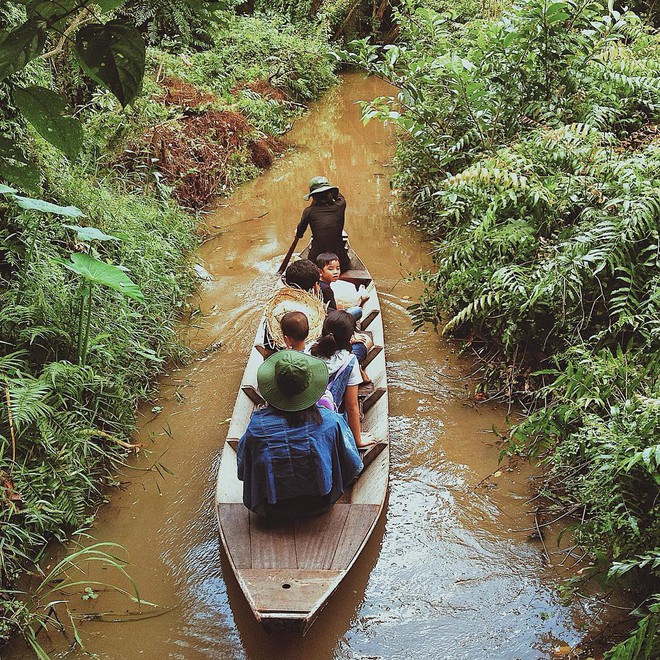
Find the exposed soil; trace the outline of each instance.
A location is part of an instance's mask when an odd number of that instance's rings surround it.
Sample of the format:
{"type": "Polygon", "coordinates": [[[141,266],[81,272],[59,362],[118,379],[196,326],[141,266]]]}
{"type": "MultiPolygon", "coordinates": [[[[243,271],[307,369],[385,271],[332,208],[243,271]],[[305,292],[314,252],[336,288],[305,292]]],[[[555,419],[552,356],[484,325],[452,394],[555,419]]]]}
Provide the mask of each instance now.
{"type": "Polygon", "coordinates": [[[163,89],[163,96],[159,98],[166,106],[170,106],[174,105],[183,107],[196,108],[204,104],[208,104],[217,101],[216,97],[200,90],[193,85],[175,77],[167,76],[160,83],[163,89]]]}
{"type": "MultiPolygon", "coordinates": [[[[211,106],[218,100],[213,96],[180,79],[169,77],[162,80],[163,94],[159,100],[168,106],[177,106],[183,109],[184,117],[157,125],[149,129],[139,145],[133,145],[125,153],[119,164],[131,171],[149,169],[154,169],[163,177],[166,184],[173,187],[172,197],[181,205],[191,209],[198,209],[207,205],[224,189],[229,189],[233,186],[231,161],[237,152],[247,149],[254,165],[262,169],[269,167],[277,154],[283,151],[283,143],[273,137],[259,135],[243,115],[232,111],[215,109],[211,106]]],[[[257,81],[265,85],[270,85],[265,81],[257,81]]]]}
{"type": "Polygon", "coordinates": [[[254,165],[262,169],[266,169],[273,163],[275,156],[284,150],[284,145],[282,141],[272,136],[268,136],[258,140],[254,140],[249,143],[249,147],[251,152],[251,158],[254,165]]]}
{"type": "Polygon", "coordinates": [[[636,131],[620,142],[620,152],[631,151],[637,151],[645,148],[655,141],[660,140],[660,125],[648,124],[636,131]]]}

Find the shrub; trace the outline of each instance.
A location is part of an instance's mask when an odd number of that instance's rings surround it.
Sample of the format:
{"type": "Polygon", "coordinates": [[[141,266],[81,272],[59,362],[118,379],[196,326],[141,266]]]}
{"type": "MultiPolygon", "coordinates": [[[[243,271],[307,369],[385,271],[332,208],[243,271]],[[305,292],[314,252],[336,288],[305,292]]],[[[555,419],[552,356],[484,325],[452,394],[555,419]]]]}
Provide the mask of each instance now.
{"type": "MultiPolygon", "coordinates": [[[[587,0],[526,0],[515,4],[494,21],[485,16],[471,22],[432,10],[427,2],[409,2],[399,14],[413,13],[401,27],[401,42],[380,48],[365,40],[353,43],[344,58],[394,83],[399,93],[364,105],[364,119],[379,118],[394,122],[401,128],[396,181],[417,223],[432,236],[435,268],[420,275],[426,285],[422,299],[410,308],[416,327],[428,321],[480,351],[485,382],[501,396],[522,398],[534,413],[511,431],[505,450],[543,458],[548,468],[547,494],[557,506],[585,512],[575,534],[597,561],[597,573],[615,579],[624,573],[616,566],[628,566],[647,596],[660,573],[657,544],[660,537],[658,422],[660,334],[660,235],[660,151],[656,126],[660,97],[660,40],[636,17],[587,0]]],[[[653,605],[635,633],[611,657],[651,657],[658,612],[653,605]]]]}

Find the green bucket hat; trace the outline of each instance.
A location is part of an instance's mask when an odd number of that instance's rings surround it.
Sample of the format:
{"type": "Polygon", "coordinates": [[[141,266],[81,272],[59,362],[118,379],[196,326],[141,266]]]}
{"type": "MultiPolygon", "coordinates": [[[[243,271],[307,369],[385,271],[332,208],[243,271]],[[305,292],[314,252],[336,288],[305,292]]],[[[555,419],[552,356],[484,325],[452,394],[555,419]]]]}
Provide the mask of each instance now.
{"type": "Polygon", "coordinates": [[[318,401],[325,391],[328,381],[328,370],[324,360],[293,350],[282,350],[267,358],[257,371],[257,381],[259,390],[264,399],[274,407],[286,411],[298,411],[309,407],[318,401]]]}
{"type": "Polygon", "coordinates": [[[334,189],[338,190],[338,186],[330,185],[329,181],[326,177],[322,176],[316,176],[311,179],[309,183],[309,188],[310,192],[304,196],[304,199],[307,200],[314,194],[320,193],[329,190],[334,189]]]}

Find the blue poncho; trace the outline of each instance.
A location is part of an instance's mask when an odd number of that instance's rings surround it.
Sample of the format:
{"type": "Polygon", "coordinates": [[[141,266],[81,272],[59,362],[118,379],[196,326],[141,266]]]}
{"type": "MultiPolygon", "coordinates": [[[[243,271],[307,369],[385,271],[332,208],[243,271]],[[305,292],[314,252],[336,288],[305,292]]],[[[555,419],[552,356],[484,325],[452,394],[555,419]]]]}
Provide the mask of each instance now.
{"type": "Polygon", "coordinates": [[[361,472],[362,464],[351,431],[340,415],[324,408],[319,408],[322,418],[322,424],[307,423],[299,427],[290,427],[282,414],[270,407],[255,410],[238,447],[238,478],[244,482],[243,501],[246,507],[259,513],[264,502],[272,504],[282,500],[303,496],[329,496],[330,503],[334,503],[343,493],[345,488],[361,472]]]}

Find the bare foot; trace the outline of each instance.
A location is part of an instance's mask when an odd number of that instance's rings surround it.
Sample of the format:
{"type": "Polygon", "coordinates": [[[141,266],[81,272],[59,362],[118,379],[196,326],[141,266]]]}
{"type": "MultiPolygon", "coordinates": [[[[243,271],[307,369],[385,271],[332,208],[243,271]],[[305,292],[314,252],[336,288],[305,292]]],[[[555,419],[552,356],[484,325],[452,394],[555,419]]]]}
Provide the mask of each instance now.
{"type": "Polygon", "coordinates": [[[360,372],[363,379],[362,384],[368,384],[372,383],[372,381],[369,377],[364,369],[360,368],[360,372]]]}

